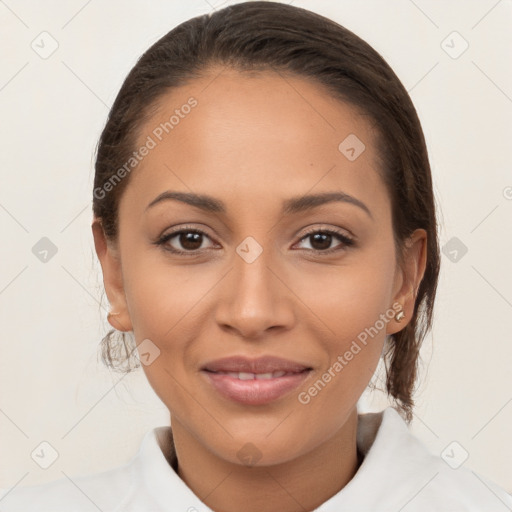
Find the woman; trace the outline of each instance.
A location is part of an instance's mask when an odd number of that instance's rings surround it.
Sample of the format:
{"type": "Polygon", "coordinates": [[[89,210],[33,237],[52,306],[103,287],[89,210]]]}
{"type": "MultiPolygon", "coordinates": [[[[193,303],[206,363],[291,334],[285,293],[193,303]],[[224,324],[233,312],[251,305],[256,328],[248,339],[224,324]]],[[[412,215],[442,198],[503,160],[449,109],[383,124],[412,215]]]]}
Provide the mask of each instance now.
{"type": "Polygon", "coordinates": [[[139,60],[126,79],[114,103],[98,145],[93,196],[93,236],[111,309],[109,321],[114,328],[104,339],[103,357],[111,367],[130,363],[129,355],[136,354],[153,389],[170,411],[172,427],[159,427],[147,433],[138,454],[125,466],[103,473],[10,492],[2,501],[3,510],[220,511],[293,511],[504,510],[512,501],[503,489],[462,467],[455,470],[441,458],[431,454],[407,429],[413,413],[413,392],[419,348],[431,325],[440,262],[431,174],[423,133],[412,102],[398,78],[375,50],[345,28],[310,11],[274,2],[241,3],[182,23],[152,46],[139,60]],[[387,366],[387,391],[397,404],[379,413],[358,415],[357,404],[383,356],[387,366]],[[122,343],[115,345],[115,333],[123,333],[122,343]]]}

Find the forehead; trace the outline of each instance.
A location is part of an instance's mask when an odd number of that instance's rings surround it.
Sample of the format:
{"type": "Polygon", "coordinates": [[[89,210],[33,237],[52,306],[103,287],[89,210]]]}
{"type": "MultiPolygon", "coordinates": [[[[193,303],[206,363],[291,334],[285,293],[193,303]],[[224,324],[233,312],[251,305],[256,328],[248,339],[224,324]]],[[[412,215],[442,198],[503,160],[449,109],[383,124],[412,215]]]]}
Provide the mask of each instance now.
{"type": "Polygon", "coordinates": [[[334,189],[346,192],[385,207],[386,194],[379,176],[375,143],[375,133],[369,120],[351,106],[332,97],[324,87],[309,80],[271,71],[247,73],[224,68],[214,68],[201,78],[168,92],[160,98],[155,113],[142,127],[139,136],[139,147],[151,140],[151,150],[140,160],[125,193],[126,201],[137,198],[137,203],[145,205],[166,189],[197,192],[225,198],[227,202],[269,203],[273,198],[279,206],[286,197],[334,189]]]}

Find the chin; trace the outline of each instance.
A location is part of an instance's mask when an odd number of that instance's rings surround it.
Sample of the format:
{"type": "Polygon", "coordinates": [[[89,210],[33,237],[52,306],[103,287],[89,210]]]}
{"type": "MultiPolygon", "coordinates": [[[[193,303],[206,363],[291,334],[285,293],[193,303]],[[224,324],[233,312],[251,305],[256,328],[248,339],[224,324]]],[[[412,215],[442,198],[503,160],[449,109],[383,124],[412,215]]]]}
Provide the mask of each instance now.
{"type": "Polygon", "coordinates": [[[234,464],[253,467],[271,466],[288,462],[299,457],[308,451],[308,443],[312,439],[310,435],[301,438],[299,433],[306,434],[303,426],[298,430],[287,428],[278,427],[280,420],[267,421],[262,427],[262,422],[253,422],[250,428],[245,429],[226,426],[228,431],[232,433],[233,437],[225,435],[212,444],[212,437],[205,440],[209,443],[209,447],[217,456],[234,464]]]}

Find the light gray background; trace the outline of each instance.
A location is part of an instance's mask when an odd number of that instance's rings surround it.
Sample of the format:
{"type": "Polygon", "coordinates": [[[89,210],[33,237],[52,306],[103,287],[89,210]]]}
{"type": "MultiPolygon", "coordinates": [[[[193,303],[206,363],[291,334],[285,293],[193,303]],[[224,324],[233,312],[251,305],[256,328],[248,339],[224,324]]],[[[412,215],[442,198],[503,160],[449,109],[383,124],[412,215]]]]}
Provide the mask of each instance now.
{"type": "MultiPolygon", "coordinates": [[[[0,0],[1,63],[0,67],[1,149],[0,223],[2,237],[0,275],[0,320],[2,328],[0,398],[1,487],[23,486],[105,470],[127,462],[137,450],[146,430],[169,422],[167,410],[149,387],[142,370],[125,376],[108,372],[98,360],[98,344],[109,327],[104,317],[109,305],[102,294],[101,270],[95,259],[90,228],[94,148],[111,105],[125,76],[143,51],[181,21],[231,3],[211,0],[174,1],[98,0],[46,1],[0,0]],[[30,456],[46,440],[59,454],[49,469],[42,469],[30,456]],[[31,250],[42,237],[48,237],[59,251],[43,263],[31,250]],[[53,40],[59,44],[55,52],[47,57],[53,40]]],[[[450,453],[457,460],[469,455],[464,464],[512,492],[512,388],[511,383],[512,337],[510,333],[512,314],[512,179],[510,150],[512,137],[511,0],[296,1],[291,3],[324,14],[357,33],[385,57],[409,91],[421,119],[429,149],[440,216],[442,245],[450,244],[443,257],[434,331],[425,341],[413,431],[435,454],[450,453]],[[470,47],[455,59],[466,40],[470,47]],[[460,244],[467,246],[467,254],[460,252],[460,244]]],[[[383,393],[364,394],[360,411],[379,410],[387,404],[383,393]]]]}

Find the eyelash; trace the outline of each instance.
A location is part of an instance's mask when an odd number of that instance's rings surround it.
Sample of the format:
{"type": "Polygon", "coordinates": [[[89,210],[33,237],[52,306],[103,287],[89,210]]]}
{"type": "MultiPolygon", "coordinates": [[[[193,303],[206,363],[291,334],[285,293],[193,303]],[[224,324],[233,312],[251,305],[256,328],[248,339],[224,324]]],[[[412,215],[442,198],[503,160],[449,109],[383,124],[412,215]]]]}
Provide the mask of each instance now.
{"type": "MultiPolygon", "coordinates": [[[[323,234],[332,235],[342,242],[339,246],[329,249],[324,250],[306,249],[308,251],[312,251],[320,255],[324,255],[331,254],[344,248],[348,248],[355,245],[354,239],[339,231],[332,229],[322,229],[314,228],[304,234],[299,241],[301,241],[314,235],[319,233],[323,234]]],[[[210,238],[206,233],[196,228],[186,226],[178,230],[166,234],[162,236],[154,243],[158,246],[164,246],[168,241],[177,236],[184,233],[193,233],[202,235],[210,238]]],[[[172,253],[175,254],[187,256],[196,256],[200,250],[188,251],[184,251],[173,248],[162,247],[163,249],[172,253]]]]}

